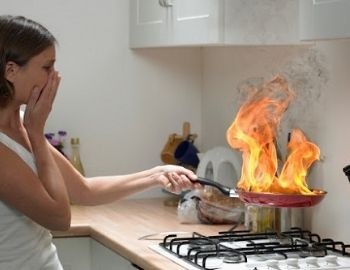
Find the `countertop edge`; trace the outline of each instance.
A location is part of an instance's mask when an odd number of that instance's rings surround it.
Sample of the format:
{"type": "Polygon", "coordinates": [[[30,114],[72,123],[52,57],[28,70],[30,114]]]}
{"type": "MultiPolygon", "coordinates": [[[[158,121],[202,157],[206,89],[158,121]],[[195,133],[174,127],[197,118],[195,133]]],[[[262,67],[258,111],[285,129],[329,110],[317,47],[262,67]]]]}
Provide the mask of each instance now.
{"type": "Polygon", "coordinates": [[[215,233],[229,229],[232,225],[183,224],[178,221],[176,207],[164,206],[164,198],[159,198],[155,199],[143,199],[123,200],[111,204],[99,206],[72,206],[72,217],[71,228],[66,232],[52,231],[53,238],[82,237],[90,237],[118,254],[131,262],[144,269],[166,270],[178,270],[185,269],[168,259],[148,248],[150,245],[159,243],[162,240],[140,240],[139,238],[148,234],[155,233],[175,231],[185,231],[190,232],[197,231],[203,233],[215,233]]]}

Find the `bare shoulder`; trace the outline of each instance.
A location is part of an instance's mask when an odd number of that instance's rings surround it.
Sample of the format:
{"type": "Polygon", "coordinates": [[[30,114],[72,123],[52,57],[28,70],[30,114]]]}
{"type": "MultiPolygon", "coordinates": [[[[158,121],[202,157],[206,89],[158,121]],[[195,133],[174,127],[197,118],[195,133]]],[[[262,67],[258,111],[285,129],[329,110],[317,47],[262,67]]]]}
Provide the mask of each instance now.
{"type": "Polygon", "coordinates": [[[0,171],[0,200],[10,206],[14,208],[39,224],[44,224],[43,218],[51,211],[48,207],[49,196],[42,184],[36,173],[28,166],[24,160],[13,151],[0,142],[0,158],[1,162],[0,171]]]}
{"type": "Polygon", "coordinates": [[[30,167],[24,161],[20,156],[12,150],[0,142],[0,158],[1,162],[0,171],[0,199],[9,203],[13,203],[16,198],[23,195],[22,192],[29,196],[32,191],[35,192],[34,188],[38,185],[38,177],[30,167]]]}
{"type": "Polygon", "coordinates": [[[0,141],[0,158],[1,162],[0,171],[1,176],[0,181],[6,181],[8,177],[12,178],[17,176],[18,175],[26,175],[35,176],[35,173],[33,171],[19,155],[9,148],[2,143],[0,141]]]}

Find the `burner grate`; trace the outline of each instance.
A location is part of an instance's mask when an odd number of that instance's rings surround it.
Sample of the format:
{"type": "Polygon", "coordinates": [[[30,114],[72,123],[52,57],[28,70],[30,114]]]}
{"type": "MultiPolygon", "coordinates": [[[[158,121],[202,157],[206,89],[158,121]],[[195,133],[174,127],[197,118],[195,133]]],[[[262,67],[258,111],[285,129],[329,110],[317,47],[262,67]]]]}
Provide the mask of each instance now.
{"type": "Polygon", "coordinates": [[[205,236],[195,232],[189,237],[179,237],[175,234],[167,235],[160,244],[164,249],[182,259],[202,269],[212,269],[219,268],[218,264],[230,264],[247,263],[250,256],[265,256],[279,258],[276,260],[285,260],[290,258],[290,254],[299,256],[300,258],[313,257],[325,257],[329,254],[328,251],[336,252],[345,256],[350,256],[349,250],[350,245],[346,245],[342,242],[326,238],[322,240],[320,236],[299,228],[291,228],[290,230],[280,233],[275,232],[257,233],[253,233],[245,230],[221,232],[217,235],[205,236]]]}

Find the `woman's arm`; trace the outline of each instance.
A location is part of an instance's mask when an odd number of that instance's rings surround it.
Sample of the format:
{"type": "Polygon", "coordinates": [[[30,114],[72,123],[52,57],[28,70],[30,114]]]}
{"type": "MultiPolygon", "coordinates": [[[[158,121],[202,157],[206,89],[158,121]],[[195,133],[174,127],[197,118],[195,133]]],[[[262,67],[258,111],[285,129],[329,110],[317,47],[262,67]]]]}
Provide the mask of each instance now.
{"type": "MultiPolygon", "coordinates": [[[[39,176],[15,153],[2,144],[0,144],[0,154],[1,158],[0,175],[0,200],[10,206],[16,209],[37,223],[51,230],[65,230],[69,228],[70,224],[70,210],[67,198],[64,194],[65,190],[60,186],[63,182],[59,183],[61,176],[59,171],[48,169],[42,169],[42,171],[48,170],[39,176]]],[[[52,159],[46,165],[42,164],[39,166],[51,166],[52,159]]],[[[51,153],[45,152],[42,156],[46,155],[50,157],[51,153]]]]}
{"type": "Polygon", "coordinates": [[[34,88],[26,107],[23,122],[25,128],[29,139],[36,164],[38,176],[49,197],[48,203],[50,203],[55,214],[59,219],[60,222],[56,221],[64,228],[69,228],[70,224],[70,211],[68,195],[63,178],[59,169],[50,150],[50,147],[44,135],[44,126],[51,109],[57,92],[60,79],[58,72],[53,71],[49,74],[47,82],[43,89],[34,88]]]}
{"type": "Polygon", "coordinates": [[[24,116],[23,124],[27,131],[20,127],[21,136],[28,136],[28,137],[37,168],[37,176],[32,170],[18,155],[4,145],[0,144],[0,154],[1,158],[0,175],[0,199],[18,210],[36,222],[49,229],[56,230],[64,230],[69,228],[70,224],[70,208],[68,196],[63,177],[46,140],[43,134],[43,128],[50,111],[58,86],[60,79],[57,72],[51,72],[47,83],[43,89],[34,89],[28,102],[24,116]]]}
{"type": "Polygon", "coordinates": [[[75,204],[86,205],[95,205],[107,203],[124,198],[130,195],[153,187],[160,186],[172,192],[177,193],[185,189],[190,189],[201,186],[198,184],[193,184],[192,180],[196,180],[197,176],[191,171],[180,166],[169,165],[161,166],[157,166],[151,169],[127,175],[94,177],[90,178],[84,178],[70,163],[62,154],[58,152],[55,148],[51,147],[54,157],[66,183],[67,188],[71,202],[75,204]]]}

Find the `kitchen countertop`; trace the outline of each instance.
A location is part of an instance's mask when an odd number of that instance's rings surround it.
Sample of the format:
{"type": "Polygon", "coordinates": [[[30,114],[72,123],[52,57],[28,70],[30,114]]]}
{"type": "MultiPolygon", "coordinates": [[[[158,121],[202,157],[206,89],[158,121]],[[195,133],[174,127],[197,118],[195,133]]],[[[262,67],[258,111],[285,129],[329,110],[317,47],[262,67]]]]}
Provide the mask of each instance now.
{"type": "Polygon", "coordinates": [[[145,199],[123,200],[110,204],[98,206],[72,206],[72,218],[70,231],[62,232],[53,232],[54,237],[71,237],[88,236],[96,240],[143,269],[157,269],[161,270],[184,269],[170,260],[149,249],[149,245],[158,243],[162,240],[139,240],[140,237],[150,234],[165,232],[191,232],[195,231],[204,234],[215,234],[220,231],[228,230],[232,225],[183,224],[179,222],[176,211],[176,207],[164,205],[164,198],[155,199],[145,199]]]}

